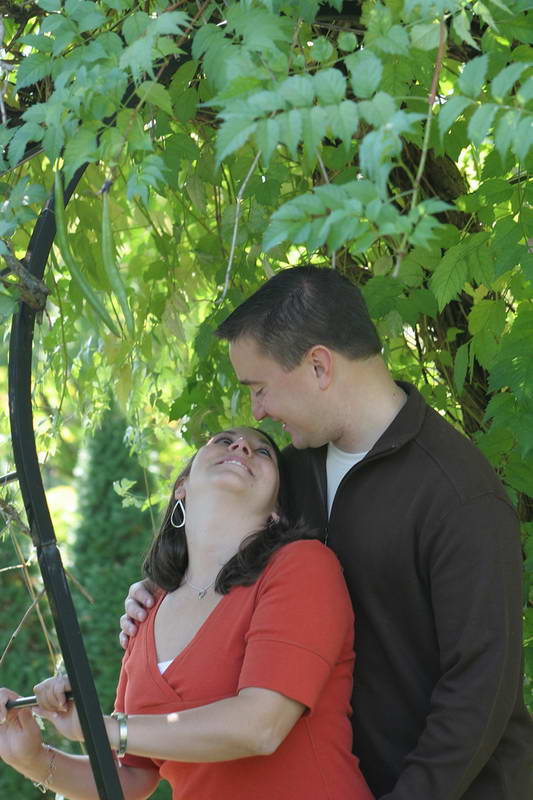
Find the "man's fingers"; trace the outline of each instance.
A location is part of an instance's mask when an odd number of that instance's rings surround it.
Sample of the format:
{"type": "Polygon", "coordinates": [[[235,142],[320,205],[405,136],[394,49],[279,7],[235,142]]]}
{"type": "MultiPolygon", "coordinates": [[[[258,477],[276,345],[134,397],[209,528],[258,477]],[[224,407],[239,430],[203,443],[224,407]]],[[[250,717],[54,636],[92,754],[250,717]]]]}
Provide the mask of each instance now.
{"type": "Polygon", "coordinates": [[[129,615],[124,614],[120,619],[120,623],[121,631],[128,637],[135,636],[137,629],[137,625],[135,621],[128,616],[129,615]]]}
{"type": "Polygon", "coordinates": [[[147,589],[144,582],[139,582],[138,584],[134,584],[131,588],[135,587],[133,592],[131,593],[133,598],[142,606],[146,608],[150,608],[154,605],[154,600],[153,596],[147,589]]]}
{"type": "Polygon", "coordinates": [[[140,581],[133,584],[129,587],[128,595],[125,606],[126,612],[129,613],[128,608],[128,601],[132,601],[140,607],[145,609],[153,607],[154,600],[153,596],[147,589],[144,581],[140,581]]]}
{"type": "Polygon", "coordinates": [[[131,620],[144,621],[146,618],[147,613],[146,609],[141,606],[134,598],[128,597],[125,603],[125,608],[126,614],[131,620]]]}

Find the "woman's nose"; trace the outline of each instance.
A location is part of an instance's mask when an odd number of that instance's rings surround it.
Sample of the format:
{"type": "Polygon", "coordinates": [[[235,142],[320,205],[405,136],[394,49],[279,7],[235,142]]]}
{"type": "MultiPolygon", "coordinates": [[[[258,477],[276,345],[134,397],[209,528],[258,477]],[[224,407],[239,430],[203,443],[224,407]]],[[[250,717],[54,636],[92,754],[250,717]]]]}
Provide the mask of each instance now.
{"type": "Polygon", "coordinates": [[[250,446],[244,436],[239,436],[230,446],[229,450],[241,450],[247,454],[247,455],[251,455],[251,450],[250,446]]]}

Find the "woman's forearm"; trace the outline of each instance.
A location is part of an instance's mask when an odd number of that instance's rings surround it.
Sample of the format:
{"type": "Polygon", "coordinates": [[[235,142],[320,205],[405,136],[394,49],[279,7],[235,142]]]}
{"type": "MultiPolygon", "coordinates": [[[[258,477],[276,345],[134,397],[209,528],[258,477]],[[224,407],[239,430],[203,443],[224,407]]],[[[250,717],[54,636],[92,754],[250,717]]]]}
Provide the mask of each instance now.
{"type": "MultiPolygon", "coordinates": [[[[127,753],[158,759],[190,762],[216,762],[272,754],[302,714],[304,707],[295,701],[271,691],[259,689],[249,689],[236,696],[217,701],[208,705],[163,715],[128,715],[128,730],[127,753]]],[[[105,723],[111,745],[115,750],[118,746],[118,725],[116,720],[108,717],[105,723]]]]}
{"type": "MultiPolygon", "coordinates": [[[[29,779],[44,786],[50,791],[62,795],[69,800],[98,800],[99,796],[88,757],[69,754],[47,746],[43,746],[40,757],[29,765],[19,766],[13,765],[15,769],[29,779]]],[[[154,768],[154,777],[151,782],[148,775],[143,775],[137,770],[133,770],[126,767],[119,770],[119,777],[126,800],[143,800],[150,795],[157,784],[157,774],[154,768]]]]}
{"type": "Polygon", "coordinates": [[[23,774],[26,778],[46,786],[49,790],[63,795],[71,800],[98,800],[99,797],[88,757],[71,755],[50,747],[43,745],[40,756],[29,765],[20,766],[13,764],[14,768],[23,774]]]}

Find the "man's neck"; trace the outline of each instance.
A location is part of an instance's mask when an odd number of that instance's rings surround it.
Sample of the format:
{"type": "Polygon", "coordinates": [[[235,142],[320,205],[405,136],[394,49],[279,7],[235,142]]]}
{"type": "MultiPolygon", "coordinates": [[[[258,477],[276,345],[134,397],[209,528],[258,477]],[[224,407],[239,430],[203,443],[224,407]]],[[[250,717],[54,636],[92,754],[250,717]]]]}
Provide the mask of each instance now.
{"type": "Polygon", "coordinates": [[[407,394],[386,374],[377,380],[370,380],[359,385],[354,382],[346,387],[344,391],[340,416],[340,423],[337,428],[337,435],[330,440],[340,450],[351,453],[368,452],[388,428],[400,411],[407,399],[407,394]]]}

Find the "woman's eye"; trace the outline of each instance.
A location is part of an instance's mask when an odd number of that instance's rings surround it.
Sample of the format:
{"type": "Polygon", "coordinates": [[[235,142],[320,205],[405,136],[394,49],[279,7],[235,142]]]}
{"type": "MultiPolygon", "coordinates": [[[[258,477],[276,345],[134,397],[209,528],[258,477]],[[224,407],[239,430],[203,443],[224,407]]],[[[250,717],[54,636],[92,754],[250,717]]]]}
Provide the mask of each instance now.
{"type": "Polygon", "coordinates": [[[214,439],[215,443],[223,443],[232,444],[233,440],[228,436],[221,436],[214,439]]]}
{"type": "Polygon", "coordinates": [[[272,456],[271,452],[268,448],[264,447],[263,449],[262,447],[257,449],[257,452],[264,455],[269,456],[267,457],[272,458],[272,456]]]}

